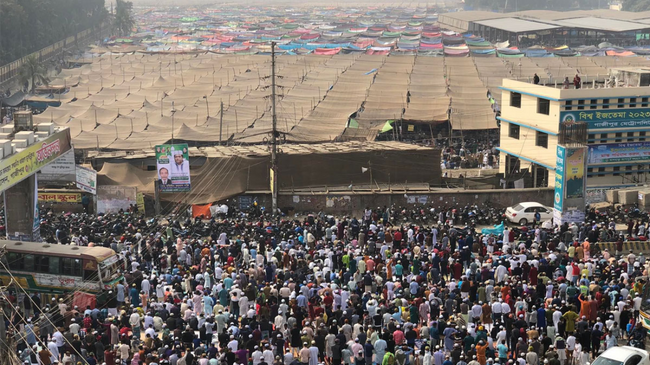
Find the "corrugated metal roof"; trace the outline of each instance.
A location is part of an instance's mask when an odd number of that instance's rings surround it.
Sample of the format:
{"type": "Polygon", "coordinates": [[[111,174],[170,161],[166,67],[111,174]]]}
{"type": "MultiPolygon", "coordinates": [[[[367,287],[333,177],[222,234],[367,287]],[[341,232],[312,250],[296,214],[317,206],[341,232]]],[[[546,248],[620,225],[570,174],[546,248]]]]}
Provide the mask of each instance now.
{"type": "Polygon", "coordinates": [[[477,24],[514,33],[524,33],[559,28],[561,26],[516,18],[504,18],[500,19],[492,19],[473,22],[477,24]]]}
{"type": "Polygon", "coordinates": [[[463,11],[440,14],[440,17],[447,17],[464,21],[477,21],[493,19],[519,17],[540,19],[545,20],[558,20],[575,18],[590,17],[619,20],[628,20],[645,19],[650,18],[650,11],[640,12],[619,11],[608,9],[596,9],[592,10],[557,11],[547,10],[533,10],[505,13],[497,13],[485,11],[463,11]]]}
{"type": "Polygon", "coordinates": [[[640,23],[621,20],[601,18],[591,17],[584,17],[580,18],[576,18],[553,21],[548,22],[554,24],[569,28],[578,28],[616,32],[621,32],[638,30],[650,28],[650,25],[640,23]]]}
{"type": "Polygon", "coordinates": [[[510,14],[485,11],[460,11],[458,12],[454,12],[442,14],[439,15],[439,20],[443,17],[447,17],[451,19],[455,19],[463,21],[474,21],[490,19],[496,19],[500,18],[509,17],[510,14]]]}
{"type": "MultiPolygon", "coordinates": [[[[379,141],[367,142],[362,142],[353,141],[349,142],[343,142],[316,144],[283,144],[278,146],[284,154],[312,154],[316,153],[327,154],[346,153],[364,151],[384,151],[389,150],[393,151],[406,150],[412,151],[421,150],[429,150],[433,147],[425,147],[406,143],[390,141],[383,142],[379,141]]],[[[237,156],[266,156],[270,155],[270,145],[243,145],[241,146],[232,146],[190,147],[189,151],[190,157],[207,157],[211,158],[237,156]]],[[[101,159],[137,159],[151,157],[155,155],[154,150],[141,150],[132,154],[128,154],[122,151],[110,152],[105,152],[89,151],[89,156],[101,159]]]]}

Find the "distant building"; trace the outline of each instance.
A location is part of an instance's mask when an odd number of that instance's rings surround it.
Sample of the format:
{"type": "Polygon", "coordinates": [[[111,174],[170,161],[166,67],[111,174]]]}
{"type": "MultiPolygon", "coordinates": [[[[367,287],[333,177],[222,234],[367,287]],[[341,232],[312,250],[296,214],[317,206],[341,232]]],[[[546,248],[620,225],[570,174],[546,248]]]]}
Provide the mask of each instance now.
{"type": "Polygon", "coordinates": [[[613,2],[609,4],[609,8],[610,10],[621,11],[623,6],[622,2],[613,2]]]}
{"type": "MultiPolygon", "coordinates": [[[[623,87],[574,89],[573,84],[567,89],[532,84],[504,78],[502,88],[502,104],[500,120],[500,172],[504,174],[511,187],[516,180],[520,185],[522,177],[527,187],[554,187],[558,139],[561,122],[587,122],[587,196],[590,190],[602,191],[609,188],[648,183],[650,179],[650,104],[650,87],[631,86],[623,87]]],[[[637,70],[625,69],[626,77],[621,72],[617,77],[618,85],[650,82],[650,71],[639,68],[637,70]]]]}

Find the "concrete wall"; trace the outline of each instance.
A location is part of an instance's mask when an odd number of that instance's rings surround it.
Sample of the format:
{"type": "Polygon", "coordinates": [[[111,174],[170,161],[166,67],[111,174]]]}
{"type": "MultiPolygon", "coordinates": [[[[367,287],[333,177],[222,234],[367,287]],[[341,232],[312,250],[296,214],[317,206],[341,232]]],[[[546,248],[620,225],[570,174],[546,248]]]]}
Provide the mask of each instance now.
{"type": "MultiPolygon", "coordinates": [[[[410,207],[426,205],[436,207],[489,203],[493,207],[507,207],[520,202],[533,201],[552,207],[554,190],[550,188],[536,189],[482,190],[448,190],[426,193],[404,192],[389,194],[356,194],[352,192],[348,193],[326,194],[309,194],[279,195],[278,205],[281,209],[292,208],[296,213],[317,212],[322,211],[333,214],[349,214],[359,216],[366,207],[374,208],[393,205],[410,207]]],[[[271,196],[266,194],[245,194],[257,199],[259,205],[271,207],[271,196]]]]}

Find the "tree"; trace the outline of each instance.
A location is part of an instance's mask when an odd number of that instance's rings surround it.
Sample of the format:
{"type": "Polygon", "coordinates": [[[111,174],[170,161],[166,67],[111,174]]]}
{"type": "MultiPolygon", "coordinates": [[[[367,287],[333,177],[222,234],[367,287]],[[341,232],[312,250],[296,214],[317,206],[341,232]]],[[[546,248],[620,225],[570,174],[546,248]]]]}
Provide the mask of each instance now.
{"type": "Polygon", "coordinates": [[[29,82],[30,84],[30,89],[31,93],[34,93],[36,86],[36,82],[47,85],[49,83],[49,79],[47,75],[47,68],[41,64],[37,56],[35,55],[29,55],[25,60],[19,71],[19,77],[22,84],[29,82]]]}
{"type": "Polygon", "coordinates": [[[96,29],[104,24],[108,16],[104,0],[0,0],[0,53],[0,66],[11,62],[76,34],[87,29],[96,29]]]}
{"type": "Polygon", "coordinates": [[[119,35],[126,35],[130,34],[135,24],[132,15],[132,9],[133,5],[132,2],[123,0],[116,0],[116,10],[114,24],[115,28],[119,35]]]}
{"type": "Polygon", "coordinates": [[[625,0],[623,3],[623,10],[626,11],[632,11],[636,12],[650,10],[650,1],[648,0],[625,0]]]}

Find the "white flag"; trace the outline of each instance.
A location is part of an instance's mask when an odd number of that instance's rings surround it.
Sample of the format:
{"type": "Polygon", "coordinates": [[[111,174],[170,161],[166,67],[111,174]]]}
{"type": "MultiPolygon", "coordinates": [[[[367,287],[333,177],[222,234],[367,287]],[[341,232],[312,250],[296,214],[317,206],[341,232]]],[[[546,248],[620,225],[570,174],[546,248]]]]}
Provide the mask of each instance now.
{"type": "Polygon", "coordinates": [[[368,168],[363,167],[361,168],[362,172],[363,173],[364,173],[368,171],[368,168]]]}

